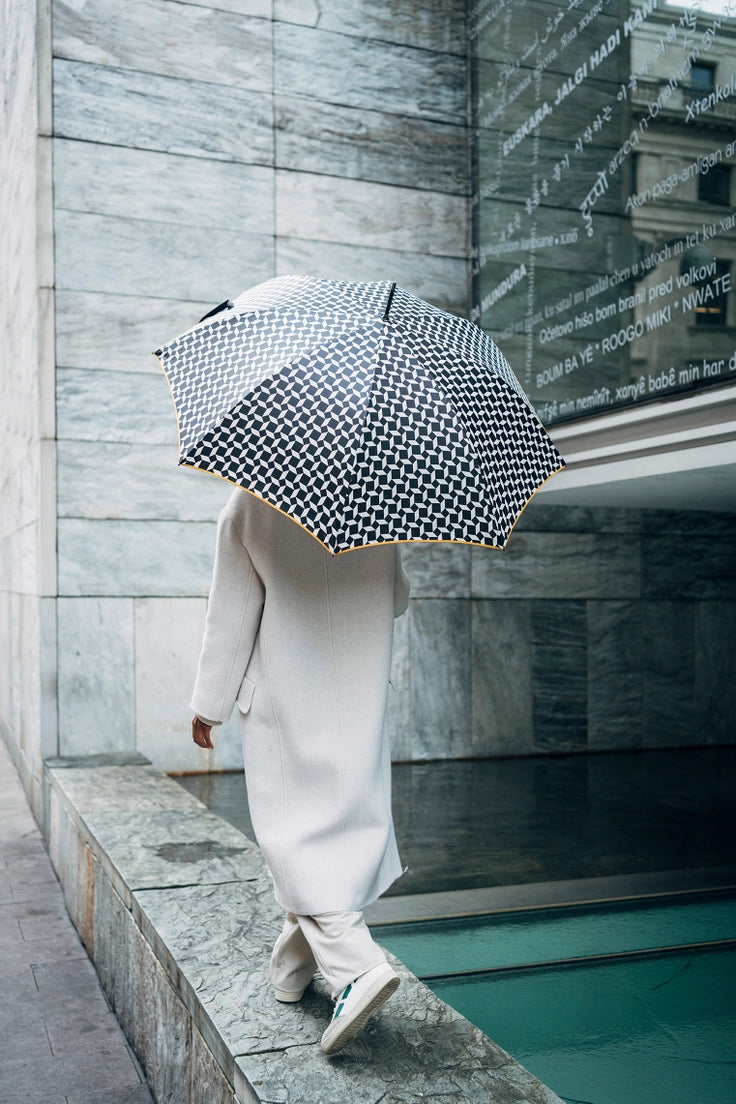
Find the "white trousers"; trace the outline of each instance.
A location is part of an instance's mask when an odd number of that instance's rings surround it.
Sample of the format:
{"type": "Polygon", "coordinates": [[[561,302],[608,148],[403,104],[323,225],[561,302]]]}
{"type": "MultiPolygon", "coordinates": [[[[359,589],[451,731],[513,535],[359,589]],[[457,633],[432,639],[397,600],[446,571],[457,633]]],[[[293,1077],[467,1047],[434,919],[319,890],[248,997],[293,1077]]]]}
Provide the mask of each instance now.
{"type": "MultiPolygon", "coordinates": [[[[308,916],[289,914],[289,919],[297,922],[304,938],[302,953],[306,956],[310,951],[329,988],[332,996],[335,1000],[347,985],[368,970],[387,961],[384,952],[374,941],[365,922],[362,912],[343,912],[308,916]]],[[[298,953],[300,949],[297,941],[294,948],[298,953]]]]}

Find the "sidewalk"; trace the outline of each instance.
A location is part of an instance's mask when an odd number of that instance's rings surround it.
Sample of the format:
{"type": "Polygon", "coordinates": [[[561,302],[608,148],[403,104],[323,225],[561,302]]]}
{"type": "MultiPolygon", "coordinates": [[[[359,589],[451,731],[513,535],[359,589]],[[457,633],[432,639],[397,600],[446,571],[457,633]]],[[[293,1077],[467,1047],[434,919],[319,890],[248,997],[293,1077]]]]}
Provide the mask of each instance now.
{"type": "Polygon", "coordinates": [[[0,1104],[152,1104],[152,1097],[138,1065],[101,990],[96,973],[67,914],[59,884],[5,744],[0,742],[0,1104]]]}

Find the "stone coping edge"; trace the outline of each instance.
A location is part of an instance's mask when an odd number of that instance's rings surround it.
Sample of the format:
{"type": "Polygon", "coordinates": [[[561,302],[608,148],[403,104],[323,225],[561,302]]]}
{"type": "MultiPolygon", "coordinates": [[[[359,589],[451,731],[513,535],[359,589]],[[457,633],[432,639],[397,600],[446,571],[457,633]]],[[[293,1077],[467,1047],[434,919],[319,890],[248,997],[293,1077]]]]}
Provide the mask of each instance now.
{"type": "Polygon", "coordinates": [[[318,1044],[332,1008],[324,983],[318,977],[297,1005],[276,1002],[268,975],[270,949],[283,921],[262,856],[255,845],[167,776],[141,760],[131,763],[45,764],[48,845],[70,915],[97,970],[104,991],[142,1065],[157,1104],[396,1104],[440,1096],[445,1104],[561,1104],[560,1099],[492,1041],[432,993],[397,960],[389,956],[403,979],[399,990],[353,1043],[332,1060],[322,1055],[318,1044]]]}

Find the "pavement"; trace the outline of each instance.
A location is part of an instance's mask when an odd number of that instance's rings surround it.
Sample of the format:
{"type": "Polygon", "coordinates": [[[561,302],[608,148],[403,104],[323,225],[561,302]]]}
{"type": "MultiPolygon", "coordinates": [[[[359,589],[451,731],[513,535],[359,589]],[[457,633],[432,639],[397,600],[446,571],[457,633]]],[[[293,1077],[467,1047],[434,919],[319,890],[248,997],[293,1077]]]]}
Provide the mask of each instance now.
{"type": "Polygon", "coordinates": [[[142,1071],[106,1001],[93,966],[66,912],[62,891],[6,746],[0,739],[0,1104],[154,1104],[142,1071]]]}

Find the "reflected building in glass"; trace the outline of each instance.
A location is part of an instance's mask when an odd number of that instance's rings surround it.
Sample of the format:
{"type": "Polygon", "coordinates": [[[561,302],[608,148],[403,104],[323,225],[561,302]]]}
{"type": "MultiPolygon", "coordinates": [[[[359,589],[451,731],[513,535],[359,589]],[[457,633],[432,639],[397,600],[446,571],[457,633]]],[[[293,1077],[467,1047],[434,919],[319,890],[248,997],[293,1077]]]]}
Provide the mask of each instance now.
{"type": "Polygon", "coordinates": [[[475,197],[474,314],[504,349],[545,424],[551,425],[731,381],[736,375],[736,336],[731,273],[736,253],[733,170],[736,159],[736,38],[727,2],[700,12],[661,0],[570,0],[565,5],[536,0],[497,1],[476,6],[471,28],[475,93],[475,197]]]}

